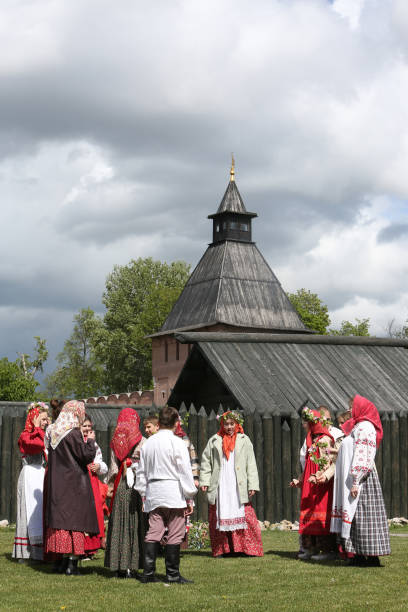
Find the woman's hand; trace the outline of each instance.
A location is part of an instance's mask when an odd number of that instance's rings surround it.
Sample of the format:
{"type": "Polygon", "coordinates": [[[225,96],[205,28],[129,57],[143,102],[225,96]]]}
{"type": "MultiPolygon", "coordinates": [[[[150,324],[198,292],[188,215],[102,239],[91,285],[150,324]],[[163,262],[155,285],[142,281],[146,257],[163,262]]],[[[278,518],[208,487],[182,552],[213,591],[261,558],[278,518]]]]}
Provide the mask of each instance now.
{"type": "Polygon", "coordinates": [[[96,436],[95,437],[95,432],[96,431],[92,430],[90,431],[89,432],[87,438],[90,439],[95,440],[96,436]]]}
{"type": "Polygon", "coordinates": [[[312,484],[316,484],[316,478],[315,474],[313,474],[309,477],[308,482],[312,484]]]}
{"type": "Polygon", "coordinates": [[[207,493],[208,487],[208,486],[201,486],[201,491],[205,493],[206,491],[207,493]]]}
{"type": "Polygon", "coordinates": [[[186,517],[192,514],[193,512],[193,508],[192,504],[187,504],[187,506],[185,510],[184,511],[184,516],[186,517]]]}
{"type": "Polygon", "coordinates": [[[316,482],[319,484],[324,484],[327,480],[327,476],[323,473],[317,473],[316,476],[316,482]]]}
{"type": "Polygon", "coordinates": [[[359,489],[358,485],[353,485],[351,489],[350,493],[353,498],[356,498],[358,494],[359,490],[359,489]]]}
{"type": "Polygon", "coordinates": [[[98,463],[91,463],[89,466],[90,470],[94,473],[99,473],[100,469],[100,464],[98,463]]]}
{"type": "Polygon", "coordinates": [[[289,484],[290,487],[295,488],[299,488],[301,485],[301,483],[298,479],[294,478],[289,484]]]}
{"type": "Polygon", "coordinates": [[[33,423],[34,427],[36,428],[40,427],[41,421],[41,419],[40,414],[35,417],[34,416],[33,423]]]}
{"type": "Polygon", "coordinates": [[[199,488],[199,479],[196,477],[194,477],[194,483],[197,489],[199,488]]]}
{"type": "Polygon", "coordinates": [[[248,493],[249,500],[250,499],[255,495],[255,490],[249,490],[248,493]]]}

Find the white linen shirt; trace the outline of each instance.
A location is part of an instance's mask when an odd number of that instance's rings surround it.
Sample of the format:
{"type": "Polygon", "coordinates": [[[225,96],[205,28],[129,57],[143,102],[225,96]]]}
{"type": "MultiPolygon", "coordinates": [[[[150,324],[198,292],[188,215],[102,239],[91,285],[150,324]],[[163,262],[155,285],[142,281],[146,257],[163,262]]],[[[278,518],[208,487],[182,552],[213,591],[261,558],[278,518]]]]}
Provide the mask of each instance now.
{"type": "Polygon", "coordinates": [[[160,429],[156,434],[150,437],[141,449],[140,460],[137,468],[135,488],[139,491],[140,495],[145,498],[144,507],[144,512],[150,512],[159,507],[172,508],[186,508],[186,500],[194,497],[197,492],[192,473],[190,459],[186,445],[179,437],[175,436],[172,430],[166,429],[160,429]]]}

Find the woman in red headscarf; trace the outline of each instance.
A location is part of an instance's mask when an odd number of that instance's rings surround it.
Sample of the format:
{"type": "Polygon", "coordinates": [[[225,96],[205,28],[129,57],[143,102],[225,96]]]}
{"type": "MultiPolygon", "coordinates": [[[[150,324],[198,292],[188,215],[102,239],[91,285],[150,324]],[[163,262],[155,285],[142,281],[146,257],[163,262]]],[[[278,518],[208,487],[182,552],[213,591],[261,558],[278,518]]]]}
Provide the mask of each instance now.
{"type": "Polygon", "coordinates": [[[22,462],[23,466],[18,480],[17,491],[17,508],[16,531],[12,556],[18,560],[30,559],[43,560],[43,491],[45,456],[44,440],[45,430],[49,423],[48,412],[48,406],[42,402],[33,402],[29,407],[24,429],[18,440],[19,449],[22,455],[22,462]]]}
{"type": "Polygon", "coordinates": [[[346,435],[337,458],[331,530],[341,538],[341,549],[351,560],[351,565],[368,566],[380,566],[379,556],[389,555],[391,551],[387,517],[382,491],[375,464],[375,455],[383,436],[383,431],[379,414],[374,404],[364,397],[357,395],[350,401],[352,417],[345,421],[341,427],[346,435]]]}
{"type": "Polygon", "coordinates": [[[125,407],[119,414],[116,428],[111,443],[111,463],[108,475],[108,482],[110,502],[110,514],[108,530],[106,541],[106,549],[104,565],[118,576],[128,578],[142,566],[143,554],[142,549],[144,537],[144,525],[142,515],[142,499],[134,487],[135,481],[136,466],[140,458],[140,450],[145,440],[142,436],[139,426],[140,418],[135,409],[125,407]]]}
{"type": "Polygon", "coordinates": [[[309,560],[313,555],[317,555],[317,560],[323,560],[329,557],[335,547],[335,541],[330,535],[330,526],[333,491],[333,480],[327,480],[318,478],[332,463],[330,449],[334,447],[334,438],[330,433],[325,421],[325,417],[317,410],[312,410],[305,408],[302,413],[302,417],[308,422],[308,430],[306,438],[306,444],[307,450],[304,470],[301,485],[301,499],[299,532],[302,538],[303,553],[299,555],[300,560],[309,560]],[[323,555],[318,555],[321,550],[323,555]]]}
{"type": "Polygon", "coordinates": [[[242,418],[236,411],[228,411],[221,416],[219,432],[210,438],[202,456],[200,475],[201,491],[206,492],[209,505],[209,525],[212,553],[215,558],[230,553],[241,553],[251,556],[263,556],[263,550],[260,530],[256,515],[250,500],[259,489],[259,478],[252,444],[249,438],[243,433],[242,418]]]}

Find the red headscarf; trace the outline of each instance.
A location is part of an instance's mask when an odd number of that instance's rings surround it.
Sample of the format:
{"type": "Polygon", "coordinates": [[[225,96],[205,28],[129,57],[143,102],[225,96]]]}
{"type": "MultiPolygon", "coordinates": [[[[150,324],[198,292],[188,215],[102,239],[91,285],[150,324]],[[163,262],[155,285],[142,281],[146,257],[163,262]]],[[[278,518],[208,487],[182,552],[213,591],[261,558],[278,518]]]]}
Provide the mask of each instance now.
{"type": "Polygon", "coordinates": [[[29,410],[26,419],[24,430],[29,433],[33,432],[35,428],[34,423],[35,418],[42,412],[48,412],[48,408],[47,404],[34,402],[35,403],[30,404],[29,410]]]}
{"type": "Polygon", "coordinates": [[[120,413],[118,417],[117,424],[110,446],[114,452],[117,459],[121,462],[128,456],[133,447],[139,443],[142,438],[142,435],[139,428],[140,418],[136,410],[129,408],[124,408],[120,413]]]}
{"type": "Polygon", "coordinates": [[[364,421],[370,421],[376,430],[376,443],[378,447],[383,437],[383,429],[378,411],[374,404],[367,399],[359,395],[356,395],[353,400],[352,409],[352,416],[340,427],[346,435],[349,435],[357,423],[364,421]]]}
{"type": "Polygon", "coordinates": [[[181,438],[185,437],[187,435],[183,428],[182,427],[180,419],[179,421],[178,419],[177,423],[174,433],[175,435],[181,438]]]}
{"type": "MultiPolygon", "coordinates": [[[[309,428],[306,438],[307,449],[312,446],[313,442],[312,436],[317,435],[325,435],[330,437],[334,442],[334,439],[330,432],[328,428],[323,426],[319,421],[315,423],[310,421],[308,422],[309,428]]],[[[313,409],[312,411],[315,417],[321,417],[320,411],[313,409]]]]}
{"type": "Polygon", "coordinates": [[[237,422],[235,423],[235,427],[233,435],[231,436],[227,434],[224,428],[224,420],[227,416],[235,421],[231,412],[225,412],[220,419],[221,423],[220,428],[216,435],[222,436],[222,445],[224,454],[229,461],[230,452],[234,451],[236,439],[238,433],[244,433],[241,425],[237,422]]]}

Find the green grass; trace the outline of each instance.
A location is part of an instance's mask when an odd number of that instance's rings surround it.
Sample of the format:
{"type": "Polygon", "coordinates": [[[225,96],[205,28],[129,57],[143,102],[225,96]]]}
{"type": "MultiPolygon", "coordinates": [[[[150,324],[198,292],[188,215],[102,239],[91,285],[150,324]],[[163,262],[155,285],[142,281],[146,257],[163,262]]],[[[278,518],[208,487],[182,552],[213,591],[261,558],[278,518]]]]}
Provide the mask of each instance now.
{"type": "MultiPolygon", "coordinates": [[[[331,610],[358,610],[381,611],[408,610],[408,538],[392,537],[392,556],[383,560],[384,568],[351,568],[338,561],[323,565],[302,562],[295,559],[298,543],[297,533],[264,532],[265,558],[233,558],[213,560],[206,551],[184,553],[181,568],[184,575],[195,580],[195,584],[166,586],[162,583],[143,585],[135,580],[112,579],[104,569],[102,552],[97,560],[85,563],[80,577],[68,577],[51,574],[48,565],[20,565],[10,559],[14,532],[10,529],[0,529],[0,611],[90,611],[129,612],[135,610],[174,610],[178,612],[209,610],[290,610],[302,611],[331,610]]],[[[164,569],[163,559],[158,560],[158,572],[162,573],[164,569]]],[[[407,528],[392,529],[392,533],[408,533],[407,528]]]]}

